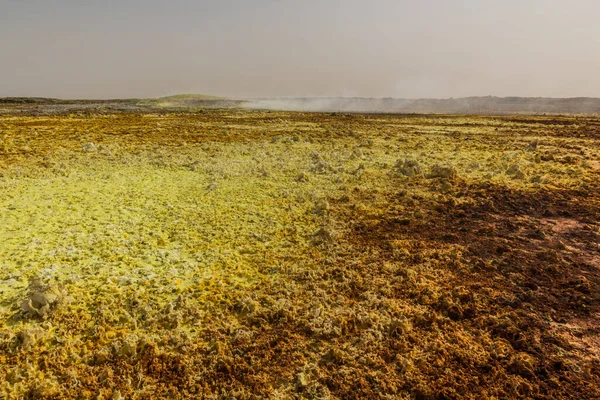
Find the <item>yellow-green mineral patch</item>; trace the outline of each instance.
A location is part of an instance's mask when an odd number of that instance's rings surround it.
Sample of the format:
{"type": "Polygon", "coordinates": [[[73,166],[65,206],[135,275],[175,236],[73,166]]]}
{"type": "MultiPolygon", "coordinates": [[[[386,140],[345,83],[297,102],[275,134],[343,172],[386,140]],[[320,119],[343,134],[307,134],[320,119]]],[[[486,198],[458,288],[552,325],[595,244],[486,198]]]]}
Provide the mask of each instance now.
{"type": "Polygon", "coordinates": [[[598,120],[589,118],[355,115],[241,111],[231,109],[189,113],[28,116],[0,115],[0,398],[446,398],[469,397],[471,381],[482,397],[564,397],[585,387],[587,399],[598,393],[598,346],[592,334],[598,326],[600,205],[598,183],[600,156],[598,120]]]}

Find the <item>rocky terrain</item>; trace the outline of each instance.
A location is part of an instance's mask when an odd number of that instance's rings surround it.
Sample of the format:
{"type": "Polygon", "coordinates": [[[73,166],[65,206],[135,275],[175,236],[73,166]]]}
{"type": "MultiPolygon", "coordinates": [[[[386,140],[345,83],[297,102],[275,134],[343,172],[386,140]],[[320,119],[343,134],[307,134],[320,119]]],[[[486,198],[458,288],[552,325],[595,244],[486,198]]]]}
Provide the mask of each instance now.
{"type": "Polygon", "coordinates": [[[600,397],[600,119],[580,116],[457,116],[278,112],[216,107],[176,108],[170,99],[164,107],[132,101],[82,104],[2,103],[0,134],[0,398],[236,398],[387,398],[426,399],[473,398],[596,399],[600,397]]]}

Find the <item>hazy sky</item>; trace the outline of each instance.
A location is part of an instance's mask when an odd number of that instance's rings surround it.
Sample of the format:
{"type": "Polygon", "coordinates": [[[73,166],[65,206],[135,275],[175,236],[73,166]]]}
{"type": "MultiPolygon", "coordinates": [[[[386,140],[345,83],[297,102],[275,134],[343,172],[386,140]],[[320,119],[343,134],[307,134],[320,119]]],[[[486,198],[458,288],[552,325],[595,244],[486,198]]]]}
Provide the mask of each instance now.
{"type": "Polygon", "coordinates": [[[281,96],[450,97],[477,95],[570,97],[575,96],[600,96],[600,0],[188,0],[0,0],[0,96],[41,96],[71,98],[149,97],[181,93],[196,93],[248,97],[281,96]]]}

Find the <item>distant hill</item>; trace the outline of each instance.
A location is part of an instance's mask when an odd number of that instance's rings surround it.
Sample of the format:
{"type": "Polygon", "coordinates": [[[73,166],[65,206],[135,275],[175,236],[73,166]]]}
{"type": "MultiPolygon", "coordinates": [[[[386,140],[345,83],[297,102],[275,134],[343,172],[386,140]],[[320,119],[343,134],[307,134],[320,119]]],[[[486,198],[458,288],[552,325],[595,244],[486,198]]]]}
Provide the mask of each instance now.
{"type": "Polygon", "coordinates": [[[144,99],[139,101],[139,105],[163,107],[192,107],[205,105],[206,103],[227,101],[227,99],[221,97],[197,94],[178,94],[180,95],[175,95],[156,98],[144,99]]]}
{"type": "Polygon", "coordinates": [[[0,100],[0,104],[56,104],[62,101],[59,99],[51,98],[29,97],[2,97],[0,100]]]}
{"type": "Polygon", "coordinates": [[[127,99],[65,99],[34,97],[8,97],[0,98],[0,104],[88,104],[125,103],[138,103],[144,105],[167,106],[188,106],[202,103],[208,101],[223,101],[228,99],[215,96],[202,95],[198,94],[181,94],[179,95],[167,96],[163,97],[143,99],[137,99],[133,98],[127,99]]]}
{"type": "Polygon", "coordinates": [[[75,109],[79,106],[90,108],[94,107],[113,110],[134,111],[142,108],[150,111],[154,109],[169,110],[213,108],[236,108],[240,107],[254,109],[301,111],[388,113],[429,113],[452,114],[573,114],[600,115],[600,98],[578,97],[574,98],[510,97],[474,97],[439,99],[354,98],[331,97],[327,98],[270,98],[250,100],[238,100],[198,94],[182,94],[172,96],[144,99],[78,100],[67,100],[52,98],[28,97],[10,97],[0,98],[0,104],[10,108],[32,108],[47,106],[55,106],[65,110],[75,109]]]}
{"type": "Polygon", "coordinates": [[[16,107],[25,110],[34,108],[43,113],[50,113],[76,111],[82,109],[89,110],[101,110],[113,112],[132,112],[144,110],[149,111],[156,109],[163,111],[184,109],[191,110],[205,108],[233,108],[240,107],[243,101],[224,98],[220,97],[197,94],[182,94],[157,98],[139,99],[68,99],[44,98],[40,97],[8,97],[0,98],[0,104],[13,109],[16,107]]]}
{"type": "Polygon", "coordinates": [[[272,109],[304,111],[353,112],[417,113],[472,114],[512,114],[516,113],[535,114],[549,113],[556,114],[566,113],[573,114],[600,114],[600,98],[548,98],[516,97],[488,97],[475,97],[440,99],[405,99],[383,98],[298,98],[260,99],[247,102],[246,107],[261,109],[272,109]]]}
{"type": "Polygon", "coordinates": [[[0,97],[0,104],[33,105],[56,105],[65,104],[69,105],[80,104],[104,104],[125,103],[138,102],[138,99],[101,99],[103,100],[95,99],[61,99],[55,98],[33,97],[0,97]]]}

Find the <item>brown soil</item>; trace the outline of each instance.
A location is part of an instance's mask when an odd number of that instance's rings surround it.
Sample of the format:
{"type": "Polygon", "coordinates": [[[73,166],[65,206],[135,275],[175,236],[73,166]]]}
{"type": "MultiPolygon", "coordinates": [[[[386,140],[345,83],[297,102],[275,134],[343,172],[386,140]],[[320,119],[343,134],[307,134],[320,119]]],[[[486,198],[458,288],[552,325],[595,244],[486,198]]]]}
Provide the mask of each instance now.
{"type": "MultiPolygon", "coordinates": [[[[509,191],[490,185],[475,186],[457,183],[454,188],[456,198],[468,196],[475,203],[467,206],[442,201],[422,208],[434,210],[429,215],[408,224],[391,214],[370,221],[356,214],[348,217],[359,220],[350,240],[362,249],[378,248],[376,265],[394,260],[409,265],[418,265],[426,261],[422,254],[458,244],[464,250],[464,266],[445,265],[455,277],[442,286],[447,293],[461,292],[454,303],[431,299],[427,305],[434,310],[441,310],[449,319],[444,325],[444,332],[464,330],[476,337],[505,340],[517,351],[531,356],[531,362],[524,366],[513,359],[489,360],[483,365],[466,365],[458,359],[451,361],[441,352],[436,363],[428,365],[429,385],[416,397],[445,398],[481,391],[509,397],[520,395],[532,398],[598,398],[600,390],[595,384],[600,376],[600,357],[598,335],[600,331],[600,251],[599,242],[600,202],[588,192],[544,191],[533,193],[509,191]],[[413,254],[398,256],[390,244],[398,241],[418,243],[418,251],[413,254]],[[526,378],[526,386],[511,387],[511,380],[497,375],[500,371],[526,378]],[[460,380],[463,375],[476,384],[462,393],[455,393],[456,388],[466,384],[460,380]]],[[[392,196],[387,207],[391,209],[408,202],[403,197],[392,196]]],[[[453,348],[451,343],[442,343],[440,347],[453,348]]],[[[407,295],[404,289],[397,294],[403,297],[407,295]]]]}

